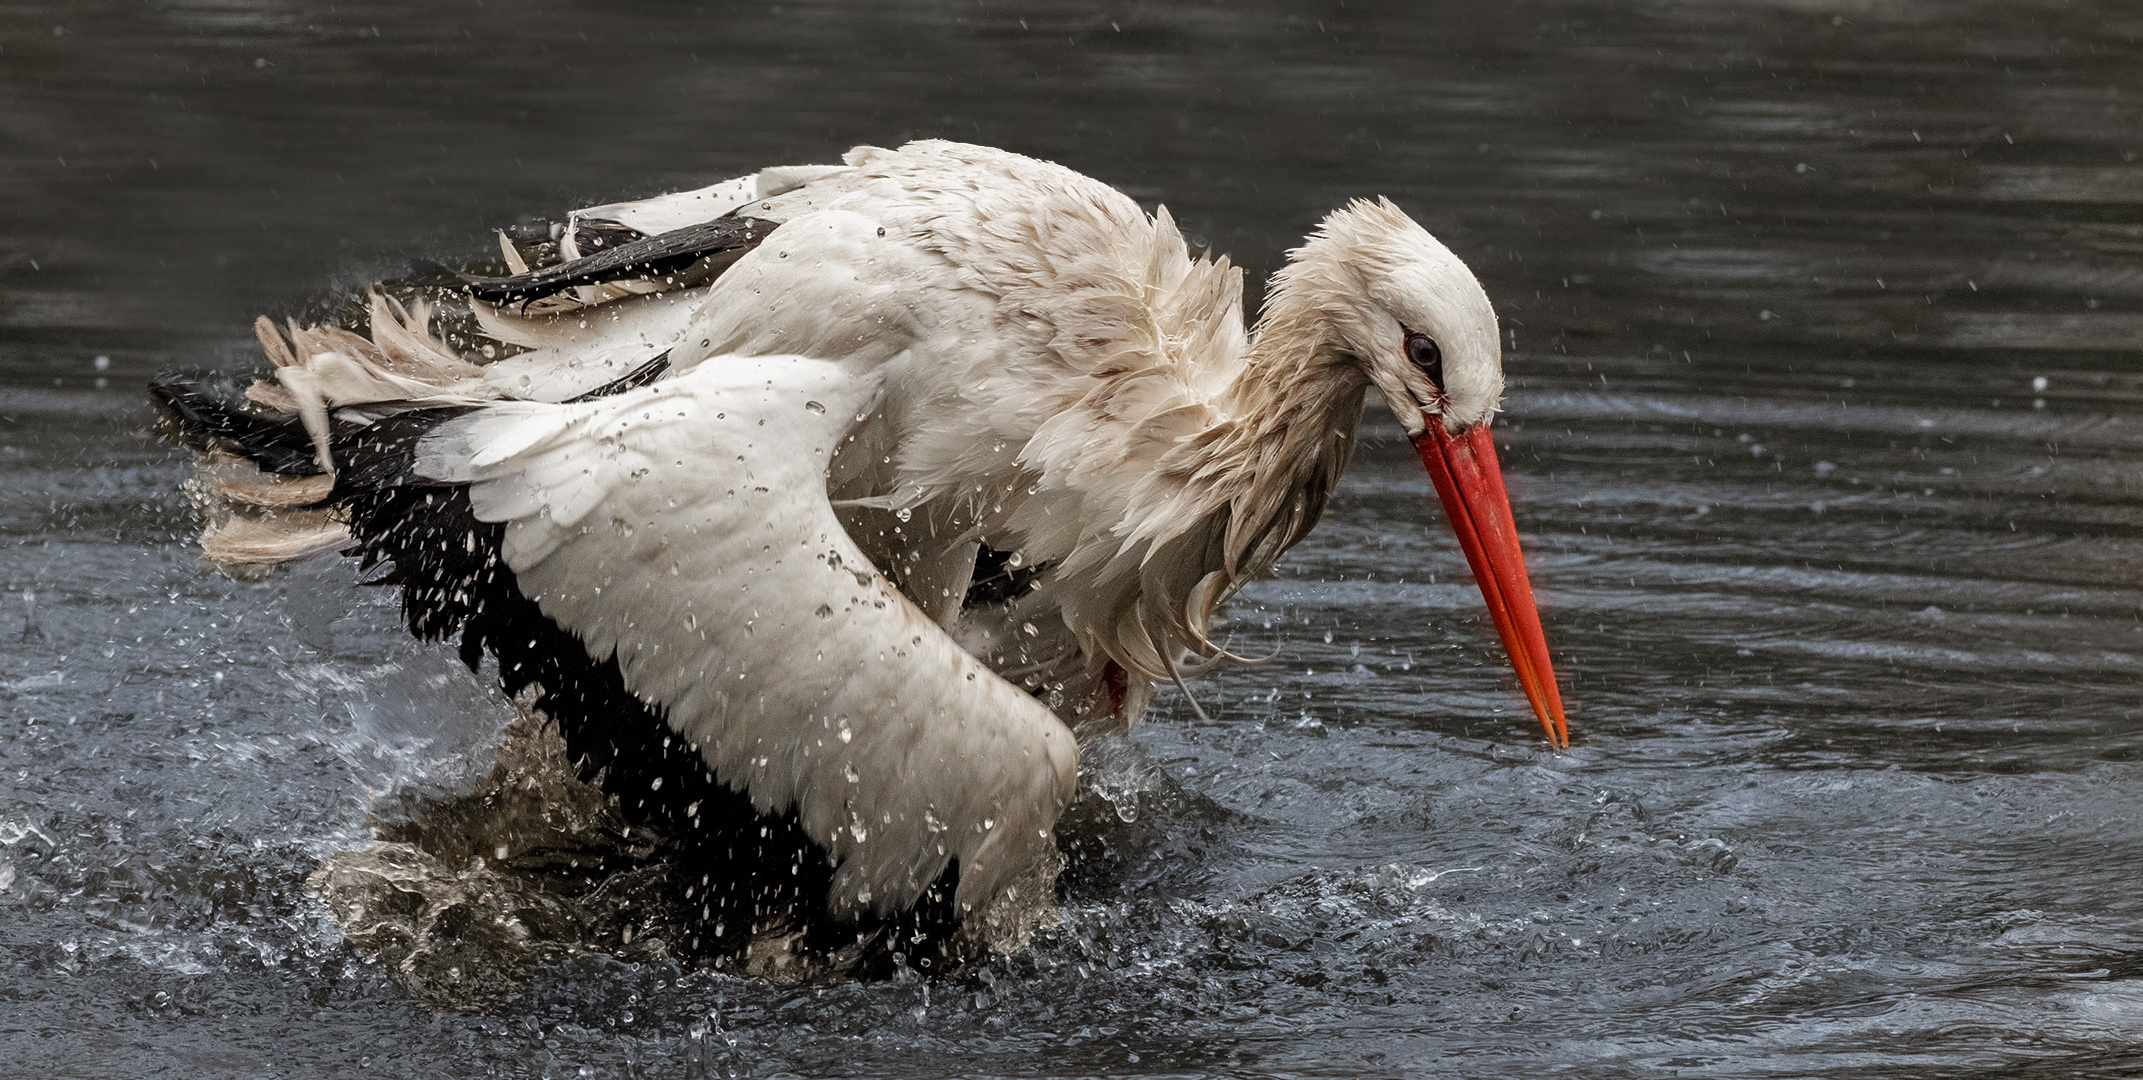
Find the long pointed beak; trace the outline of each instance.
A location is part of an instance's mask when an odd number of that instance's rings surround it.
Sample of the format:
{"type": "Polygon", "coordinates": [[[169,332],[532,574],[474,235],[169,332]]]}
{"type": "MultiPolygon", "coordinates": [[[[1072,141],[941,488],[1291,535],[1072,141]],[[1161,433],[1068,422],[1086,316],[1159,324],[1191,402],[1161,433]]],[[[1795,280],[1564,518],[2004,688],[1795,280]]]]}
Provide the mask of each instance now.
{"type": "Polygon", "coordinates": [[[1532,708],[1554,746],[1568,747],[1567,724],[1488,423],[1482,423],[1455,437],[1447,431],[1440,416],[1427,415],[1427,430],[1414,440],[1485,599],[1500,638],[1532,708]]]}

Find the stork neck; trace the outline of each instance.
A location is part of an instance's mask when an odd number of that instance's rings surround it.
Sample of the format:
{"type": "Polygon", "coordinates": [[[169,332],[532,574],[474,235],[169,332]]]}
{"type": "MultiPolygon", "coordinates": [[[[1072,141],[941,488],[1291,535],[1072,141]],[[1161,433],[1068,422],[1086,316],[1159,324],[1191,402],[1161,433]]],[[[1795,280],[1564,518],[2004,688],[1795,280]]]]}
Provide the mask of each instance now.
{"type": "Polygon", "coordinates": [[[1316,523],[1350,455],[1368,381],[1361,364],[1345,351],[1328,320],[1311,306],[1288,303],[1286,289],[1278,289],[1226,388],[1215,395],[1215,422],[1171,451],[1166,470],[1182,484],[1167,505],[1152,508],[1165,527],[1154,527],[1147,558],[1110,560],[1105,570],[1125,580],[1114,606],[1095,622],[1104,647],[1124,667],[1156,680],[1169,676],[1166,659],[1187,648],[1209,658],[1227,654],[1205,635],[1208,622],[1221,603],[1266,570],[1316,523]]]}
{"type": "Polygon", "coordinates": [[[1284,289],[1268,307],[1229,394],[1234,418],[1223,436],[1208,443],[1210,472],[1233,474],[1226,558],[1230,576],[1242,581],[1264,570],[1313,526],[1350,455],[1368,381],[1361,364],[1343,349],[1328,317],[1306,305],[1292,305],[1284,289]]]}
{"type": "Polygon", "coordinates": [[[1270,433],[1282,428],[1341,429],[1350,436],[1361,411],[1361,401],[1369,380],[1360,362],[1343,347],[1333,311],[1307,300],[1297,283],[1283,276],[1268,299],[1232,394],[1239,416],[1254,417],[1259,428],[1270,433]]]}

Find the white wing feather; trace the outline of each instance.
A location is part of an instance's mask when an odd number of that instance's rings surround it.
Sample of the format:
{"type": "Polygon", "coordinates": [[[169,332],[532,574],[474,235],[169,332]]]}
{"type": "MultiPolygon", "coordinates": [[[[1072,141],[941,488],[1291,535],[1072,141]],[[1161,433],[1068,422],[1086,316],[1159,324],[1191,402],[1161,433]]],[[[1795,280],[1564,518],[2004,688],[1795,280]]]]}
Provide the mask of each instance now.
{"type": "Polygon", "coordinates": [[[486,335],[532,350],[485,366],[480,377],[484,387],[503,399],[557,402],[577,397],[630,374],[685,340],[705,298],[701,290],[658,293],[552,315],[514,315],[475,301],[469,306],[486,335]]]}
{"type": "Polygon", "coordinates": [[[797,807],[802,825],[838,863],[831,902],[836,912],[891,911],[910,905],[954,856],[960,863],[959,903],[969,908],[987,902],[1053,849],[1053,825],[1072,794],[1078,753],[1071,733],[1049,710],[968,654],[879,574],[838,523],[826,494],[829,461],[837,446],[876,404],[880,378],[802,356],[725,357],[648,388],[578,405],[503,403],[446,424],[420,448],[418,470],[441,480],[468,482],[478,518],[508,523],[503,556],[546,615],[580,635],[594,657],[618,656],[628,689],[666,709],[672,726],[697,744],[717,775],[768,812],[797,807]]]}
{"type": "Polygon", "coordinates": [[[577,210],[570,216],[575,223],[582,219],[615,221],[651,236],[715,219],[752,201],[780,195],[827,176],[849,170],[848,166],[807,165],[774,167],[749,175],[701,188],[633,201],[606,204],[577,210]]]}

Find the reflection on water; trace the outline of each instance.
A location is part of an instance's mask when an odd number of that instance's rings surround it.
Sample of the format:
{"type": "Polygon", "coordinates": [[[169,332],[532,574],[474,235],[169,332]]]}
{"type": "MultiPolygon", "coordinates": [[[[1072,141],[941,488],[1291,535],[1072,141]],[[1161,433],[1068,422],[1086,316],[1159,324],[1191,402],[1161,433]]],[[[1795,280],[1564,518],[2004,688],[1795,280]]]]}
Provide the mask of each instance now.
{"type": "Polygon", "coordinates": [[[2143,16],[2131,4],[1380,4],[772,4],[747,10],[182,1],[147,7],[18,6],[0,14],[0,177],[17,212],[0,235],[0,579],[0,958],[10,1001],[0,1043],[24,1070],[231,1075],[361,1068],[381,1075],[1410,1075],[1575,1072],[1589,1076],[2131,1075],[2143,1070],[2139,691],[2143,681],[2143,16]],[[462,783],[500,718],[478,682],[431,684],[381,597],[298,576],[247,587],[195,572],[176,459],[149,436],[138,383],[163,366],[251,367],[250,316],[336,302],[351,284],[484,245],[486,229],[540,213],[920,134],[974,138],[1061,160],[1118,184],[1263,273],[1323,210],[1360,193],[1394,196],[1476,266],[1506,318],[1512,386],[1502,440],[1580,739],[1568,754],[1541,750],[1397,429],[1377,420],[1324,527],[1229,612],[1235,642],[1281,659],[1204,683],[1210,727],[1170,711],[1094,760],[1063,922],[1027,952],[946,982],[794,989],[584,956],[539,969],[526,995],[488,1018],[435,1018],[343,942],[304,885],[326,855],[364,842],[368,793],[462,783]]]}

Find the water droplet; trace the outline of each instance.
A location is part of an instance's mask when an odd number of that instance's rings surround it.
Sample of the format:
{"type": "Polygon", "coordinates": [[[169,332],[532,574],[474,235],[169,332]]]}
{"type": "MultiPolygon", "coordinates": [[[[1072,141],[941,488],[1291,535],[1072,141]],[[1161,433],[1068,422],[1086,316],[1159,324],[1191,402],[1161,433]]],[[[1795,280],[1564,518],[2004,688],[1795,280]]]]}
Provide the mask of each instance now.
{"type": "Polygon", "coordinates": [[[826,411],[826,407],[820,402],[813,400],[807,400],[805,407],[807,411],[816,414],[822,414],[826,411]]]}

